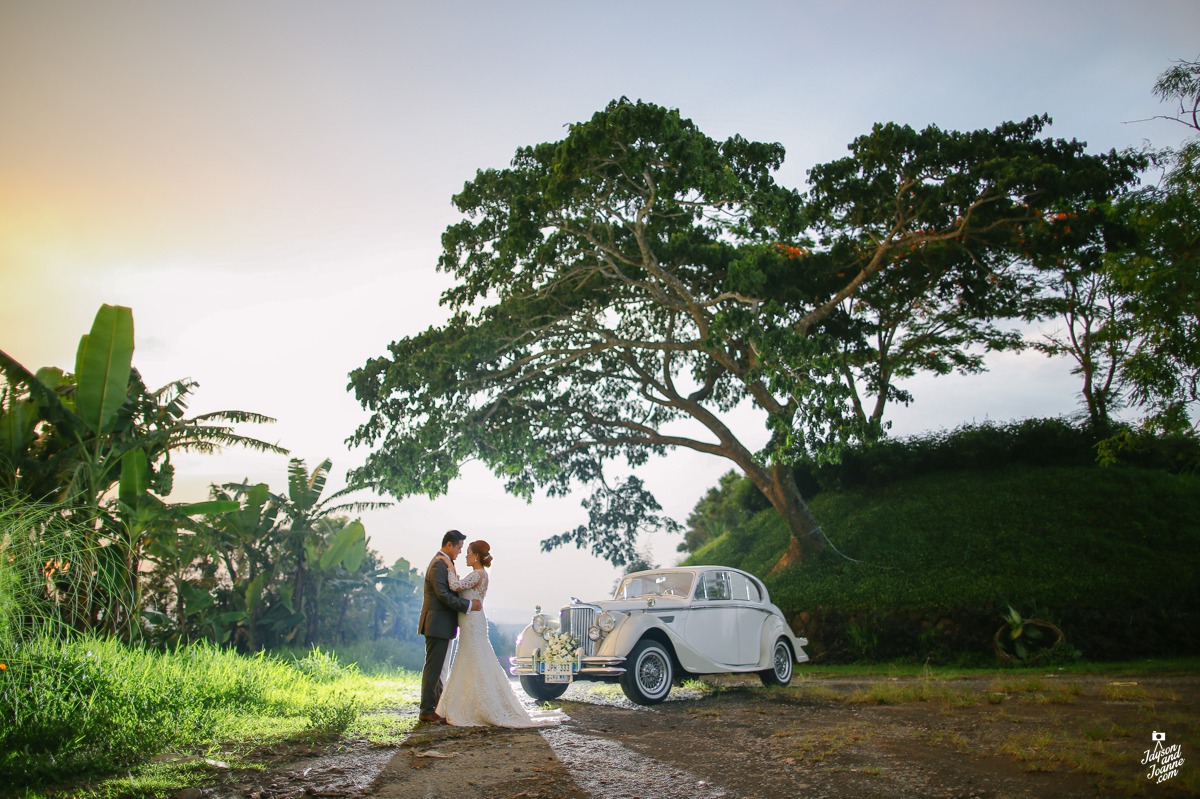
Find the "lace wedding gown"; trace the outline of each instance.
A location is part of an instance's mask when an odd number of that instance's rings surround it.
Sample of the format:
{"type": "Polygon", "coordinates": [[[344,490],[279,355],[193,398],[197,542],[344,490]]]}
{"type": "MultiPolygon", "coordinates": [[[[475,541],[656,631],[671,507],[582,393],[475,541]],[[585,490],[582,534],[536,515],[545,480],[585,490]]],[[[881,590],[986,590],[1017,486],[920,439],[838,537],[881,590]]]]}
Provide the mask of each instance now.
{"type": "MultiPolygon", "coordinates": [[[[498,661],[488,636],[487,618],[481,610],[458,615],[460,629],[456,654],[436,711],[454,726],[495,726],[511,728],[541,727],[554,725],[568,718],[562,711],[527,711],[515,695],[510,681],[498,661]]],[[[449,576],[450,587],[466,599],[484,599],[488,585],[488,575],[485,569],[476,569],[459,581],[451,570],[449,576]]]]}

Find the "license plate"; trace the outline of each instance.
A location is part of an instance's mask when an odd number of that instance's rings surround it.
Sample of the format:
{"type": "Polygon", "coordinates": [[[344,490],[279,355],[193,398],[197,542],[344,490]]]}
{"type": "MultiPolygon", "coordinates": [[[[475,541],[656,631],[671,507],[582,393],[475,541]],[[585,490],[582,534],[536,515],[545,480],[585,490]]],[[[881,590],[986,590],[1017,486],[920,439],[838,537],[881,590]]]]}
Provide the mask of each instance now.
{"type": "Polygon", "coordinates": [[[555,662],[549,661],[544,663],[544,680],[548,683],[559,683],[570,682],[573,677],[573,670],[575,665],[573,661],[555,662]]]}

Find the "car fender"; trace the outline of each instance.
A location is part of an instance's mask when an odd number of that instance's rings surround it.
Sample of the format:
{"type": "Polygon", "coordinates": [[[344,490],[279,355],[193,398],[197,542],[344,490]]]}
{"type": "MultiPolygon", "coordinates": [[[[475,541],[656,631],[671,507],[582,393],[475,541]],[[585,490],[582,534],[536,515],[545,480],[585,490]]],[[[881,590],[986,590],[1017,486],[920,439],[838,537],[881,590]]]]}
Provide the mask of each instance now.
{"type": "Polygon", "coordinates": [[[534,632],[531,624],[527,624],[517,637],[515,644],[515,657],[532,657],[535,651],[541,644],[543,640],[539,635],[534,632]]]}
{"type": "MultiPolygon", "coordinates": [[[[533,631],[532,624],[527,624],[516,638],[514,657],[532,657],[535,651],[544,645],[545,641],[542,636],[533,631]]],[[[559,629],[559,624],[557,620],[551,618],[548,623],[551,630],[556,633],[559,629]]]]}
{"type": "Polygon", "coordinates": [[[764,669],[773,667],[775,641],[782,637],[786,639],[792,650],[793,657],[796,662],[805,662],[809,659],[802,647],[808,643],[807,639],[796,637],[780,617],[773,614],[768,617],[761,633],[759,667],[764,669]]]}
{"type": "Polygon", "coordinates": [[[597,653],[608,656],[626,657],[637,643],[650,631],[658,631],[669,643],[681,667],[687,671],[697,673],[715,673],[728,670],[728,667],[715,663],[698,652],[693,648],[667,624],[663,623],[655,613],[630,614],[603,642],[597,653]]]}

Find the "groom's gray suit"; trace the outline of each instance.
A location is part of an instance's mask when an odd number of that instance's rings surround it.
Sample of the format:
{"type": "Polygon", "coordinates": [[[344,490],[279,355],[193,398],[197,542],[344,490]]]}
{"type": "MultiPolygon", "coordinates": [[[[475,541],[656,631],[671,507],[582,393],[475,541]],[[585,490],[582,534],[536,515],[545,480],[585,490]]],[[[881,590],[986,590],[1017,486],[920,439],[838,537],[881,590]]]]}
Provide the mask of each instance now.
{"type": "Polygon", "coordinates": [[[458,627],[457,620],[458,614],[469,612],[472,601],[461,597],[450,589],[448,581],[449,557],[440,551],[433,559],[425,572],[423,601],[419,622],[419,633],[426,637],[426,655],[422,678],[422,689],[420,711],[422,715],[434,713],[441,695],[441,674],[450,643],[457,633],[458,627]]]}

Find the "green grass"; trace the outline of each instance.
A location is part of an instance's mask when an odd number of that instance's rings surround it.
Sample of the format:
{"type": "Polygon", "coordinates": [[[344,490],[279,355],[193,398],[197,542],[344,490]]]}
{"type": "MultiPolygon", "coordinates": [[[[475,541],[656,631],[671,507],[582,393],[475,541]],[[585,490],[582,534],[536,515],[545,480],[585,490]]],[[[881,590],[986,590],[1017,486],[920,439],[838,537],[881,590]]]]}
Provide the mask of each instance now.
{"type": "MultiPolygon", "coordinates": [[[[267,745],[347,740],[381,744],[397,743],[411,728],[416,716],[395,714],[398,707],[415,705],[419,687],[416,675],[384,671],[398,660],[411,660],[415,645],[396,641],[350,653],[357,660],[372,657],[370,677],[347,659],[318,649],[246,656],[205,643],[165,650],[126,645],[114,638],[80,635],[75,631],[78,608],[90,608],[121,593],[98,578],[100,556],[86,545],[88,530],[71,526],[55,508],[24,504],[0,492],[0,785],[30,799],[67,796],[94,799],[161,796],[204,782],[226,767],[254,769],[256,753],[267,745]]],[[[137,619],[137,613],[123,611],[122,618],[137,619]]]]}
{"type": "Polygon", "coordinates": [[[983,663],[991,659],[991,634],[1001,625],[998,616],[1010,604],[1027,618],[1044,618],[1062,626],[1067,640],[1058,663],[1076,656],[1108,660],[1144,654],[1189,654],[1200,650],[1200,635],[1190,619],[1200,613],[1189,587],[1200,567],[1200,477],[1126,467],[1016,467],[990,472],[952,472],[923,475],[871,489],[821,493],[809,504],[833,546],[813,561],[774,575],[770,574],[790,536],[775,511],[767,510],[698,549],[686,563],[715,563],[739,567],[765,577],[773,601],[794,621],[802,612],[814,615],[830,636],[812,635],[816,652],[833,661],[913,659],[983,663]]]}
{"type": "Polygon", "coordinates": [[[0,726],[0,781],[30,791],[37,786],[120,771],[125,775],[115,783],[102,780],[82,796],[135,796],[174,779],[182,788],[196,773],[212,769],[205,758],[237,763],[250,748],[282,741],[317,741],[345,734],[382,743],[401,736],[395,715],[390,725],[381,710],[413,702],[417,689],[417,677],[410,675],[389,680],[367,677],[318,650],[292,664],[266,655],[246,657],[205,644],[160,652],[125,646],[110,640],[82,639],[66,643],[42,638],[4,657],[0,678],[0,715],[8,722],[0,726]],[[155,758],[173,753],[185,756],[154,764],[155,758]]]}

